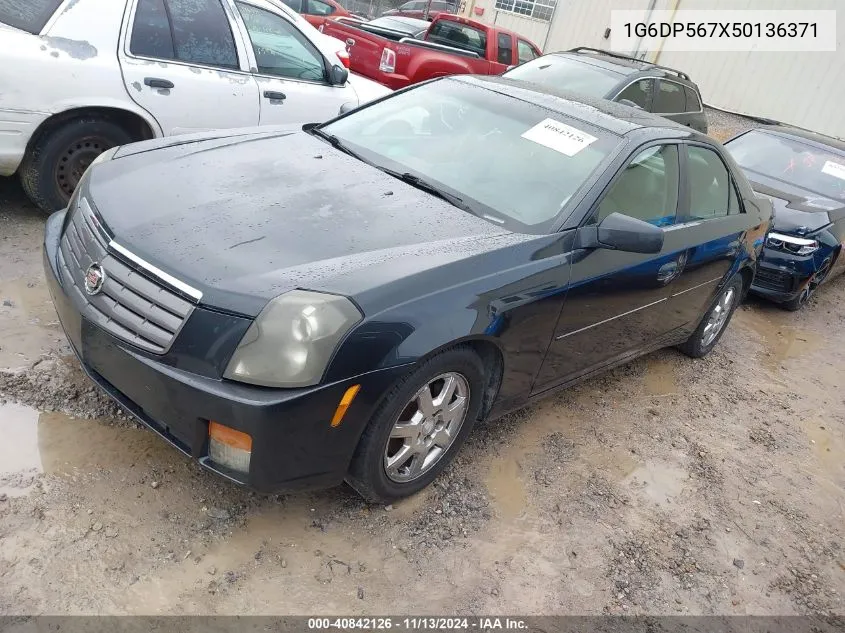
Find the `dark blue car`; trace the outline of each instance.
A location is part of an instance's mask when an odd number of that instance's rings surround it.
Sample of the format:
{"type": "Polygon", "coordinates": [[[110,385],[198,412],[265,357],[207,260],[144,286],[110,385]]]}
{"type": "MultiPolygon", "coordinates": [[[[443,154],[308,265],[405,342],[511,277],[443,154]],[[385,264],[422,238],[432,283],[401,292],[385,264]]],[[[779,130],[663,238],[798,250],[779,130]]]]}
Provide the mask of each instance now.
{"type": "Polygon", "coordinates": [[[842,272],[845,267],[845,260],[839,256],[845,237],[845,142],[805,130],[783,126],[766,126],[742,134],[727,142],[726,146],[745,173],[757,193],[767,196],[773,201],[775,210],[774,227],[768,235],[752,289],[756,293],[766,297],[793,311],[803,307],[820,285],[842,272]]]}
{"type": "Polygon", "coordinates": [[[720,144],[677,123],[601,99],[591,100],[501,78],[449,77],[411,87],[328,122],[299,131],[239,130],[149,141],[109,151],[85,174],[67,210],[50,217],[45,232],[45,270],[61,323],[84,369],[101,388],[163,437],[219,474],[259,490],[336,485],[345,479],[367,498],[387,501],[420,491],[448,464],[478,420],[490,419],[649,351],[674,344],[694,358],[713,350],[750,282],[771,215],[771,202],[759,197],[720,144]]]}

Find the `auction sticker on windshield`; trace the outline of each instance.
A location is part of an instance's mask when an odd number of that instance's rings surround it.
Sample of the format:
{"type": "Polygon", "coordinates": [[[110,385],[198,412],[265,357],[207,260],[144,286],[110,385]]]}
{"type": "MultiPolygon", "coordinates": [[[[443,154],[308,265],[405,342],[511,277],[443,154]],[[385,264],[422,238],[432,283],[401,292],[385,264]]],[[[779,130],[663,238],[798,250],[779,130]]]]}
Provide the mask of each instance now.
{"type": "Polygon", "coordinates": [[[840,179],[845,180],[845,165],[840,164],[832,161],[826,161],[821,171],[826,174],[840,179]]]}
{"type": "Polygon", "coordinates": [[[550,118],[547,118],[525,132],[521,137],[547,147],[571,157],[575,155],[586,147],[597,140],[597,138],[568,125],[550,118]]]}

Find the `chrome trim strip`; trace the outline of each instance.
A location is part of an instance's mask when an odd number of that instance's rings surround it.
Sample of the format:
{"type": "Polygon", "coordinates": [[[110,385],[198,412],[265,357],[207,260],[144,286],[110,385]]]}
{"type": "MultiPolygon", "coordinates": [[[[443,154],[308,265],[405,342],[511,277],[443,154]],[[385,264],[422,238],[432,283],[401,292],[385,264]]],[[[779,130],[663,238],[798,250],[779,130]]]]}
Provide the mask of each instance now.
{"type": "Polygon", "coordinates": [[[85,197],[80,197],[77,204],[81,215],[84,221],[94,236],[99,239],[104,247],[108,244],[112,237],[102,224],[88,201],[85,197]]]}
{"type": "Polygon", "coordinates": [[[113,240],[108,243],[108,248],[114,250],[171,286],[175,288],[199,302],[203,296],[202,292],[177,279],[146,261],[125,248],[113,240]]]}
{"type": "Polygon", "coordinates": [[[709,284],[720,281],[723,277],[719,277],[714,279],[704,282],[692,287],[672,295],[673,298],[684,294],[688,292],[692,291],[709,284]]]}
{"type": "Polygon", "coordinates": [[[798,237],[780,233],[774,231],[769,233],[768,234],[767,239],[769,238],[788,243],[800,246],[812,246],[817,244],[817,241],[812,239],[798,237]]]}
{"type": "Polygon", "coordinates": [[[620,318],[667,301],[667,297],[618,315],[609,318],[604,320],[565,334],[557,336],[554,340],[560,340],[569,336],[574,335],[620,318]]]}

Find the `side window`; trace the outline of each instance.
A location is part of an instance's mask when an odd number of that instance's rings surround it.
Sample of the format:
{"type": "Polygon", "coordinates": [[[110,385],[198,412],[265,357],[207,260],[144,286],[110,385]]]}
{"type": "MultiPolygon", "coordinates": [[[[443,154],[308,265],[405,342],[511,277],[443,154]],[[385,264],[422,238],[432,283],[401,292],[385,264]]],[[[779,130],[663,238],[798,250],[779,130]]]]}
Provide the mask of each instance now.
{"type": "Polygon", "coordinates": [[[238,59],[234,40],[228,19],[219,0],[165,0],[170,14],[176,58],[182,61],[200,64],[233,68],[238,68],[238,59]]]}
{"type": "Polygon", "coordinates": [[[335,12],[335,7],[319,0],[307,0],[308,4],[308,8],[307,13],[311,15],[316,15],[321,16],[330,15],[335,12]]]}
{"type": "Polygon", "coordinates": [[[239,67],[235,44],[228,19],[219,0],[139,0],[130,43],[130,53],[158,58],[179,60],[184,62],[235,69],[239,67]]]}
{"type": "Polygon", "coordinates": [[[0,22],[19,29],[35,34],[39,34],[63,0],[0,0],[0,22]]]}
{"type": "Polygon", "coordinates": [[[283,0],[284,4],[285,4],[290,8],[298,13],[302,13],[302,0],[283,0]]]}
{"type": "Polygon", "coordinates": [[[653,146],[639,153],[623,170],[599,205],[594,222],[598,223],[611,214],[616,212],[648,222],[656,226],[668,226],[674,224],[677,210],[679,186],[679,169],[678,150],[676,145],[653,146]]]}
{"type": "Polygon", "coordinates": [[[130,43],[130,52],[135,55],[165,59],[175,59],[175,55],[169,19],[164,4],[164,0],[139,0],[134,20],[130,43]]]}
{"type": "Polygon", "coordinates": [[[741,212],[738,198],[726,166],[716,152],[706,148],[695,146],[688,146],[688,166],[690,197],[690,220],[707,220],[722,217],[741,212]]]}
{"type": "Polygon", "coordinates": [[[620,101],[624,99],[628,100],[636,104],[646,110],[651,110],[651,104],[654,87],[654,79],[642,79],[630,85],[626,88],[616,97],[615,101],[620,101]]]}
{"type": "Polygon", "coordinates": [[[686,111],[686,101],[684,91],[682,85],[671,81],[660,80],[658,89],[654,99],[653,112],[666,114],[675,113],[680,113],[686,111]]]}
{"type": "Polygon", "coordinates": [[[313,45],[291,24],[281,17],[265,10],[238,1],[236,4],[243,18],[250,37],[260,73],[295,79],[313,81],[324,81],[325,73],[323,58],[313,45]]]}
{"type": "Polygon", "coordinates": [[[686,112],[698,112],[702,110],[702,105],[698,93],[692,88],[685,86],[684,88],[686,99],[686,112]]]}
{"type": "Polygon", "coordinates": [[[500,33],[497,37],[498,48],[497,61],[502,64],[508,65],[512,65],[513,59],[512,37],[508,34],[500,33]]]}
{"type": "Polygon", "coordinates": [[[535,52],[531,46],[526,42],[519,39],[517,43],[518,47],[518,62],[521,64],[536,58],[535,52]]]}

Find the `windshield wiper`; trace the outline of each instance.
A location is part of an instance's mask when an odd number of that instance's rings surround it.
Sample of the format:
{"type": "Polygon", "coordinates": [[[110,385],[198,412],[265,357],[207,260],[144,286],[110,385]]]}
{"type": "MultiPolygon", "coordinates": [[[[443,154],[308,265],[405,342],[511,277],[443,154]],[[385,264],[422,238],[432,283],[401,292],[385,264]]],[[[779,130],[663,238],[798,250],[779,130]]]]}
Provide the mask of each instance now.
{"type": "Polygon", "coordinates": [[[336,136],[325,132],[316,126],[307,130],[307,132],[328,142],[334,148],[372,166],[372,163],[364,158],[346,145],[336,136]]]}
{"type": "Polygon", "coordinates": [[[399,172],[382,167],[377,167],[381,170],[398,179],[417,188],[440,198],[460,209],[476,215],[478,214],[464,202],[462,198],[450,193],[418,176],[408,172],[399,172]]]}

